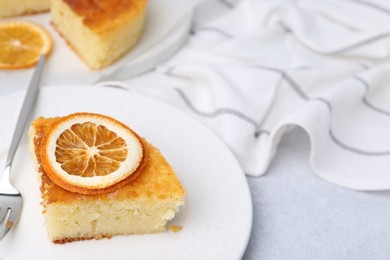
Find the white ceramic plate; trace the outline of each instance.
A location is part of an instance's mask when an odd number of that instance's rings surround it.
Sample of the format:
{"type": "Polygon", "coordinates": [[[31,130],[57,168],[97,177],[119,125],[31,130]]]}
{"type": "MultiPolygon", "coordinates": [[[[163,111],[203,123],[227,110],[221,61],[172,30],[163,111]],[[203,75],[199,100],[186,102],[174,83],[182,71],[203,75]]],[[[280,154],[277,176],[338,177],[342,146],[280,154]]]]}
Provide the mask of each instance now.
{"type": "MultiPolygon", "coordinates": [[[[87,84],[91,84],[98,81],[107,80],[117,80],[133,77],[148,70],[152,69],[171,56],[184,44],[188,36],[192,21],[192,11],[194,7],[200,0],[189,0],[179,3],[175,0],[149,0],[147,16],[144,30],[141,38],[135,48],[111,65],[103,69],[95,71],[90,70],[73,51],[69,47],[64,40],[50,24],[51,16],[47,13],[2,19],[0,21],[26,20],[40,24],[50,32],[54,43],[53,50],[47,62],[46,71],[46,75],[42,80],[42,85],[87,84]]],[[[30,77],[32,68],[29,70],[5,71],[0,71],[0,77],[5,79],[4,86],[12,82],[12,85],[20,90],[24,89],[26,84],[24,79],[30,77]]]]}
{"type": "MultiPolygon", "coordinates": [[[[58,245],[52,244],[48,239],[41,212],[39,187],[32,160],[29,155],[27,135],[23,138],[16,156],[12,173],[12,181],[21,192],[24,199],[24,207],[19,223],[0,243],[0,259],[156,259],[240,259],[244,252],[250,235],[252,220],[252,206],[250,194],[245,176],[232,154],[220,140],[208,129],[181,111],[154,99],[128,91],[115,89],[77,86],[42,88],[33,117],[44,116],[59,116],[79,111],[102,113],[114,117],[130,126],[160,149],[177,173],[186,190],[186,203],[172,224],[183,226],[183,230],[177,233],[170,232],[152,235],[117,236],[111,239],[85,241],[58,245]]],[[[0,98],[0,159],[4,159],[21,104],[24,92],[11,95],[0,98]]]]}

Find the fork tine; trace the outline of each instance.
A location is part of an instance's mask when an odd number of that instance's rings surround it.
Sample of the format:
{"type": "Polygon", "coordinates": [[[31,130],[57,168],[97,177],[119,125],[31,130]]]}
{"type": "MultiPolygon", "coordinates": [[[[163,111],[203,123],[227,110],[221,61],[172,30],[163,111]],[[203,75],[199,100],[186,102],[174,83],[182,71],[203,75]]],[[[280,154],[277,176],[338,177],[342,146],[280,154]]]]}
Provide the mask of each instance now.
{"type": "Polygon", "coordinates": [[[2,205],[6,205],[8,206],[3,206],[0,210],[0,240],[6,235],[11,228],[15,225],[19,218],[21,210],[22,204],[22,202],[21,197],[15,196],[6,196],[2,195],[1,197],[0,195],[0,204],[2,205]]]}
{"type": "Polygon", "coordinates": [[[3,221],[0,222],[0,240],[6,235],[12,226],[8,222],[10,216],[12,212],[12,209],[11,209],[9,210],[8,210],[6,215],[3,220],[3,221]]]}
{"type": "Polygon", "coordinates": [[[8,221],[9,228],[12,228],[18,220],[20,215],[20,210],[21,204],[17,205],[13,205],[15,206],[13,207],[9,216],[8,221]]]}
{"type": "Polygon", "coordinates": [[[0,223],[1,223],[3,219],[6,215],[8,209],[9,208],[4,206],[0,208],[0,223]]]}

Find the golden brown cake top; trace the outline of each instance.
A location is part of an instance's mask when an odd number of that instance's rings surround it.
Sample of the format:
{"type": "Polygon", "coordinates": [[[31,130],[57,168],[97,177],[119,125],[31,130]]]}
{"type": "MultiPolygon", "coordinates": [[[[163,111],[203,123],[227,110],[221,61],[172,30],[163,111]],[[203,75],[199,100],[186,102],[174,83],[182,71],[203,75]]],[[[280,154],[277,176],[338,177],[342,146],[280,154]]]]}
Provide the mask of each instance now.
{"type": "Polygon", "coordinates": [[[41,140],[50,126],[60,118],[39,118],[32,123],[35,130],[35,136],[29,138],[34,138],[34,152],[37,159],[41,175],[42,183],[41,190],[44,201],[49,204],[56,202],[71,202],[77,200],[108,200],[115,199],[119,200],[126,199],[144,198],[161,199],[176,199],[184,197],[184,190],[180,182],[174,172],[172,168],[162,155],[159,150],[144,140],[143,141],[145,156],[145,164],[142,171],[136,179],[130,183],[112,192],[99,195],[84,195],[71,192],[60,187],[50,180],[40,163],[40,157],[39,152],[41,140]]]}
{"type": "Polygon", "coordinates": [[[77,15],[83,18],[83,23],[88,27],[94,30],[101,31],[108,30],[137,17],[145,12],[147,4],[147,0],[63,0],[77,15]]]}

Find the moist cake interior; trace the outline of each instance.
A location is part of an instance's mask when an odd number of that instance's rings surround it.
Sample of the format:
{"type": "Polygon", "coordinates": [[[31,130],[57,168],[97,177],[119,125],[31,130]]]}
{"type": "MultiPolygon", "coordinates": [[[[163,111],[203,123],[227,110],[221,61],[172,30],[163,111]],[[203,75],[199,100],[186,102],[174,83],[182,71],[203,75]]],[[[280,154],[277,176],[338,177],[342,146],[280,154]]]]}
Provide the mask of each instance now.
{"type": "Polygon", "coordinates": [[[98,239],[117,235],[155,233],[165,231],[167,222],[173,218],[178,211],[180,206],[184,204],[184,190],[174,171],[158,149],[142,139],[145,155],[145,164],[141,174],[132,182],[112,192],[99,195],[84,195],[67,191],[52,182],[45,172],[41,164],[39,152],[41,140],[50,126],[58,120],[58,118],[39,118],[33,122],[29,132],[30,138],[31,151],[35,161],[41,184],[42,202],[44,209],[45,221],[50,238],[53,242],[58,243],[89,239],[98,239]]]}

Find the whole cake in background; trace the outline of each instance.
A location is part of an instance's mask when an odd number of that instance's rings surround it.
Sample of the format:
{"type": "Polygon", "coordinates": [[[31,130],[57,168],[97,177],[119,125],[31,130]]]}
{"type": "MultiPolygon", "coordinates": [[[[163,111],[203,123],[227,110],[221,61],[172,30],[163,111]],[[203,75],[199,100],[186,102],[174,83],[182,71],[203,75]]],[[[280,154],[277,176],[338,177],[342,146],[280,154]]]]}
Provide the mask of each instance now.
{"type": "Polygon", "coordinates": [[[129,51],[135,46],[139,39],[143,30],[147,6],[147,0],[51,0],[51,6],[52,24],[84,62],[92,69],[100,69],[111,64],[129,51]]]}
{"type": "Polygon", "coordinates": [[[185,191],[175,173],[160,151],[125,125],[114,119],[103,115],[87,113],[77,113],[65,117],[45,118],[38,118],[32,124],[29,132],[31,153],[36,163],[36,168],[39,176],[45,222],[50,239],[55,243],[62,243],[90,239],[99,239],[118,235],[156,233],[165,231],[169,220],[173,219],[180,206],[184,204],[184,197],[185,191]]]}
{"type": "Polygon", "coordinates": [[[0,0],[0,17],[9,17],[22,15],[33,14],[48,11],[50,8],[50,0],[0,0]]]}

